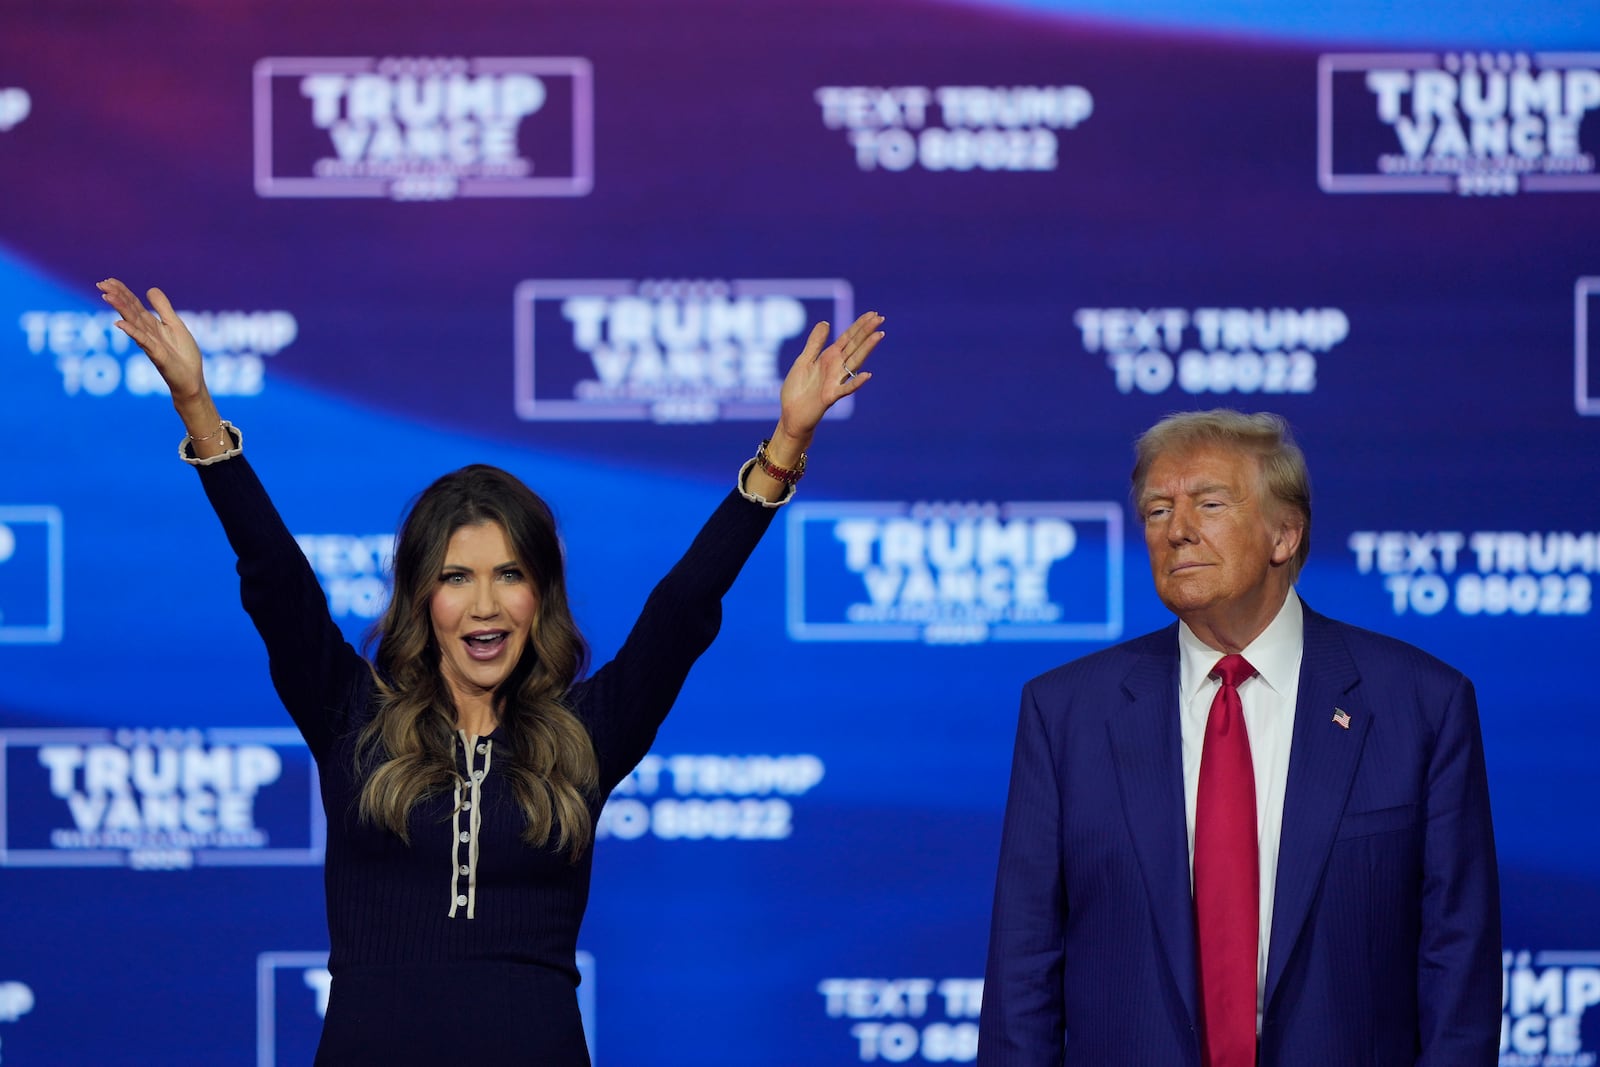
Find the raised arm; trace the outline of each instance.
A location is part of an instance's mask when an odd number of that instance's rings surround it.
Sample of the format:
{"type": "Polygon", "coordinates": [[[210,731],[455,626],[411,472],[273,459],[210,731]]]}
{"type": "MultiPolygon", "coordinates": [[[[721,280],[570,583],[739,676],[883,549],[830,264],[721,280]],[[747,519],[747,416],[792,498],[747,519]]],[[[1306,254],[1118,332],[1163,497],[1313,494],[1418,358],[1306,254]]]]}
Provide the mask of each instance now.
{"type": "Polygon", "coordinates": [[[242,434],[223,421],[205,383],[202,353],[165,294],[155,287],[147,291],[153,312],[119,280],[109,279],[98,284],[104,299],[122,316],[115,325],[139,345],[161,374],[188,434],[179,452],[199,469],[203,487],[238,558],[242,601],[267,647],[274,686],[315,756],[320,758],[348,725],[347,712],[358,703],[353,694],[370,683],[370,669],[334,624],[317,578],[242,453],[242,434]]]}
{"type": "Polygon", "coordinates": [[[782,473],[802,469],[802,459],[824,414],[836,401],[859,390],[873,375],[860,369],[884,335],[879,328],[885,319],[874,311],[861,315],[839,338],[825,348],[830,324],[823,322],[814,325],[804,348],[787,373],[780,395],[780,418],[764,450],[766,462],[753,464],[743,485],[747,491],[771,502],[785,497],[797,478],[784,478],[782,473]]]}
{"type": "Polygon", "coordinates": [[[725,498],[672,570],[657,584],[618,654],[572,693],[593,734],[601,763],[602,787],[608,790],[645,755],[696,659],[707,649],[720,628],[722,599],[770,523],[776,506],[791,497],[804,455],[824,414],[836,401],[859,390],[872,375],[858,370],[882,338],[883,316],[868,311],[831,344],[827,344],[828,323],[817,323],[786,377],[781,393],[781,412],[777,427],[757,458],[745,464],[738,489],[725,498]]]}

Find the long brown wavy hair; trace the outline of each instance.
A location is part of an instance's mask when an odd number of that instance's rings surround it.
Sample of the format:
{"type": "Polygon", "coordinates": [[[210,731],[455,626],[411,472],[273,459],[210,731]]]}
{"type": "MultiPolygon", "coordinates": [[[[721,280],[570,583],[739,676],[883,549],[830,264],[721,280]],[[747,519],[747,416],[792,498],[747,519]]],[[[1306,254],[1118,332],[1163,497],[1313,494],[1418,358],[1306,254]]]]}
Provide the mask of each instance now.
{"type": "Polygon", "coordinates": [[[588,804],[598,785],[598,764],[590,735],[563,698],[586,664],[588,649],[572,618],[566,593],[562,550],[551,509],[517,478],[495,467],[477,463],[441,477],[420,494],[402,524],[393,558],[393,596],[372,634],[379,708],[356,740],[357,773],[365,778],[358,803],[361,817],[391,829],[409,844],[408,817],[421,798],[451,789],[457,778],[455,755],[457,709],[441,670],[441,651],[432,627],[430,606],[452,534],[464,526],[499,523],[540,594],[531,636],[519,661],[493,695],[500,729],[508,741],[509,758],[495,765],[505,770],[527,822],[521,838],[530,846],[563,849],[575,863],[594,839],[588,804]]]}

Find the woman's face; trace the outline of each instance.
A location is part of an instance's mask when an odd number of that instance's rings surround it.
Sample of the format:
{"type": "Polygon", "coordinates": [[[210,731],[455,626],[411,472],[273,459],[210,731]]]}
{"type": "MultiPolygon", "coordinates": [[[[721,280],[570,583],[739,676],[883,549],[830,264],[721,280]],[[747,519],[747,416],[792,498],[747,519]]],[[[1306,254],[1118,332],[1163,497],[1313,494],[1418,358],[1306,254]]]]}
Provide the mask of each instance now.
{"type": "Polygon", "coordinates": [[[518,663],[530,639],[539,604],[539,595],[532,576],[518,559],[503,527],[495,522],[460,527],[451,535],[430,602],[431,623],[441,657],[440,668],[459,708],[490,697],[518,663]]]}

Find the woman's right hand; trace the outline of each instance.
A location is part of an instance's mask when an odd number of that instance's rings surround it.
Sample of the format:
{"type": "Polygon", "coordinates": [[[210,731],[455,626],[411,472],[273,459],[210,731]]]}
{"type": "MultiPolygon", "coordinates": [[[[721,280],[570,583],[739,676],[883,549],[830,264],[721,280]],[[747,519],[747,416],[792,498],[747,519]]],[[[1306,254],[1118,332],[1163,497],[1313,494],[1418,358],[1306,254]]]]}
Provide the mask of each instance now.
{"type": "Polygon", "coordinates": [[[182,414],[186,402],[195,401],[206,395],[202,356],[197,344],[166,296],[159,288],[149,288],[147,295],[154,312],[147,308],[121,280],[111,278],[96,284],[103,297],[122,318],[113,324],[139,345],[154,365],[169,388],[175,404],[182,414]]]}
{"type": "Polygon", "coordinates": [[[207,459],[234,448],[234,436],[226,431],[205,382],[201,350],[161,289],[152,288],[146,293],[155,311],[151,311],[119,280],[112,278],[96,284],[103,297],[122,317],[114,324],[141,347],[158,371],[170,391],[174,406],[182,419],[190,439],[183,442],[195,459],[207,459]]]}

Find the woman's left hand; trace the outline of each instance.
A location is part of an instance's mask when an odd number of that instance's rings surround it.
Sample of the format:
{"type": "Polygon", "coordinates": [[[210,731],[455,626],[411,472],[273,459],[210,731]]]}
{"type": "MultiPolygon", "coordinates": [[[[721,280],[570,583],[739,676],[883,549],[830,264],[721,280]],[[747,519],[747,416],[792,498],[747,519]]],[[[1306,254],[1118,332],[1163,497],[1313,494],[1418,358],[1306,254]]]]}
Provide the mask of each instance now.
{"type": "Polygon", "coordinates": [[[836,401],[859,390],[873,375],[859,370],[884,335],[878,328],[885,319],[874,311],[861,315],[839,338],[825,348],[830,325],[824,321],[813,327],[805,347],[788,372],[780,392],[780,421],[766,444],[766,461],[780,470],[776,476],[757,463],[751,466],[743,488],[769,502],[786,499],[798,474],[780,482],[784,471],[794,472],[803,469],[804,454],[822,417],[836,401]]]}
{"type": "Polygon", "coordinates": [[[870,311],[863,314],[839,337],[824,349],[830,324],[822,322],[813,327],[803,350],[786,375],[780,394],[781,413],[774,444],[785,439],[805,449],[825,412],[838,400],[859,390],[873,375],[859,370],[884,335],[879,328],[884,321],[883,316],[870,311]]]}

